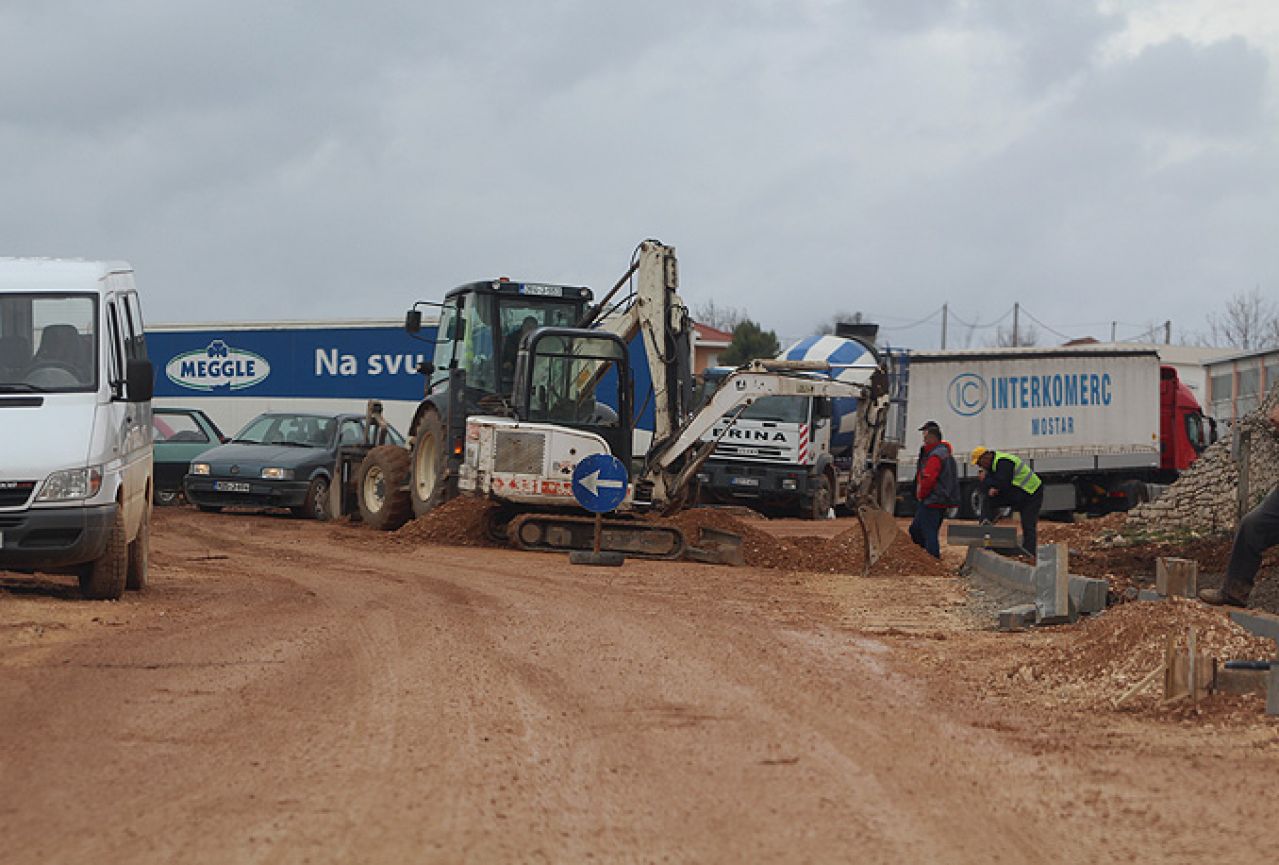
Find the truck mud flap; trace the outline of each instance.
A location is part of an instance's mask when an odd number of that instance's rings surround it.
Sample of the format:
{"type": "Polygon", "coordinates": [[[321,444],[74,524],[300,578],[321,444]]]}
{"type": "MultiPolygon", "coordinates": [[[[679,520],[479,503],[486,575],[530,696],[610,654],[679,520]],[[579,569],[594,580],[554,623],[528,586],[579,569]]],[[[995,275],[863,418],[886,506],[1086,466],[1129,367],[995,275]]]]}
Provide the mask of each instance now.
{"type": "MultiPolygon", "coordinates": [[[[518,549],[534,551],[593,550],[595,523],[594,517],[546,514],[523,514],[511,520],[507,527],[507,537],[510,543],[518,549]]],[[[602,521],[601,540],[601,551],[616,552],[630,556],[655,559],[679,559],[685,552],[685,537],[678,528],[639,521],[617,520],[602,521]]]]}

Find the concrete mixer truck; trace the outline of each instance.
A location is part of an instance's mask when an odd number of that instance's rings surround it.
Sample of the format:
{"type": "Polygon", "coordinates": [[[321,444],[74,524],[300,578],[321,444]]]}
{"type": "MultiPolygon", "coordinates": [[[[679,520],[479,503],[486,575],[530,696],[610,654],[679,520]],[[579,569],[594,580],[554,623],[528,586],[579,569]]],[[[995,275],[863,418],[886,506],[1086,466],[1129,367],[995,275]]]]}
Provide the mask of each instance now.
{"type": "MultiPolygon", "coordinates": [[[[727,422],[717,424],[712,434],[718,443],[698,474],[698,497],[704,503],[737,503],[763,510],[796,513],[806,518],[824,519],[834,507],[852,506],[862,468],[854,465],[853,448],[857,400],[851,397],[797,396],[770,396],[759,399],[740,414],[730,426],[727,422]]],[[[816,377],[852,381],[865,376],[866,371],[888,360],[890,407],[872,483],[874,503],[891,515],[896,498],[898,453],[901,446],[904,398],[889,355],[883,354],[869,337],[818,335],[801,340],[777,355],[780,361],[826,361],[830,371],[811,374],[816,377]]],[[[699,403],[706,401],[733,370],[729,367],[713,367],[701,372],[697,391],[699,403]]]]}

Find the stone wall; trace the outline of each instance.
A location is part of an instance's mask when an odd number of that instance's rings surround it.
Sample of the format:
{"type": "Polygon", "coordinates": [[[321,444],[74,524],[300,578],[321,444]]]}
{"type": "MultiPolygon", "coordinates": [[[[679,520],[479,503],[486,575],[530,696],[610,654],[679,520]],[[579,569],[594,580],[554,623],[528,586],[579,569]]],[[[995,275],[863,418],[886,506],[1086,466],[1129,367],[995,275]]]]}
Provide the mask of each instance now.
{"type": "Polygon", "coordinates": [[[1241,468],[1248,479],[1248,509],[1265,496],[1279,480],[1279,435],[1266,417],[1279,400],[1279,386],[1271,390],[1259,408],[1243,418],[1215,444],[1209,447],[1189,469],[1155,501],[1129,511],[1124,532],[1150,534],[1194,532],[1204,534],[1232,532],[1237,524],[1239,483],[1241,468]],[[1242,435],[1248,444],[1248,461],[1241,467],[1233,451],[1233,435],[1242,435]]]}

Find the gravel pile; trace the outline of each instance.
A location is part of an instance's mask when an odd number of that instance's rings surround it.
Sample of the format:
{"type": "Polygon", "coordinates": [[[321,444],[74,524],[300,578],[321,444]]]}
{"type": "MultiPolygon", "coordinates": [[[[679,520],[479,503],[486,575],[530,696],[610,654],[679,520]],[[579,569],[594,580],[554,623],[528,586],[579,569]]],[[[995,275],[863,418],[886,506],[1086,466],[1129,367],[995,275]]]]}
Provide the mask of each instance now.
{"type": "MultiPolygon", "coordinates": [[[[670,518],[650,517],[651,521],[675,526],[683,531],[690,546],[700,545],[704,526],[741,536],[744,560],[748,566],[779,570],[860,575],[862,571],[864,543],[860,527],[856,525],[833,538],[807,537],[778,538],[767,532],[764,521],[743,519],[716,509],[689,509],[670,518]]],[[[458,497],[407,524],[392,535],[396,540],[409,543],[478,547],[502,546],[487,537],[486,524],[496,506],[482,499],[458,497]]],[[[914,544],[907,535],[899,530],[897,540],[869,572],[873,576],[947,576],[952,572],[914,544]]]]}
{"type": "MultiPolygon", "coordinates": [[[[1166,601],[1126,604],[1060,629],[1064,638],[1038,649],[1028,662],[1024,657],[1017,667],[1006,671],[1007,676],[1052,687],[1061,698],[1086,706],[1109,707],[1163,663],[1169,635],[1176,639],[1178,648],[1185,648],[1188,629],[1195,626],[1198,649],[1220,660],[1274,660],[1274,641],[1255,637],[1232,622],[1223,610],[1186,599],[1171,599],[1166,601]]],[[[1181,712],[1182,707],[1163,706],[1162,680],[1158,680],[1125,704],[1142,711],[1181,712]]],[[[1257,713],[1257,698],[1232,698],[1214,694],[1209,704],[1197,713],[1220,711],[1228,714],[1238,710],[1253,716],[1257,713]]]]}
{"type": "Polygon", "coordinates": [[[497,507],[482,498],[458,497],[447,502],[424,515],[406,524],[394,533],[396,539],[412,543],[475,547],[480,546],[488,547],[501,546],[488,538],[486,532],[486,518],[497,507]]]}
{"type": "MultiPolygon", "coordinates": [[[[862,574],[865,541],[857,524],[833,538],[805,537],[777,538],[757,525],[755,520],[746,521],[714,509],[691,509],[666,520],[683,530],[689,543],[696,546],[701,542],[701,529],[706,526],[742,536],[744,558],[747,565],[762,568],[819,573],[862,574]]],[[[898,530],[898,538],[870,571],[870,576],[950,576],[951,571],[912,542],[904,532],[898,530]]]]}

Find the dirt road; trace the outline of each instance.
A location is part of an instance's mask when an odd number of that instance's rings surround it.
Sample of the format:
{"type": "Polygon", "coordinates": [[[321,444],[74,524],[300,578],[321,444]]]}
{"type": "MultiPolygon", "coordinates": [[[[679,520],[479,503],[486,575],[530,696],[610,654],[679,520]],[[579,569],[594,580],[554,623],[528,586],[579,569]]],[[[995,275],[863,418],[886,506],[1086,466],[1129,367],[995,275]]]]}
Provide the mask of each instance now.
{"type": "Polygon", "coordinates": [[[114,603],[77,601],[70,579],[0,577],[0,831],[6,863],[651,862],[1269,862],[1279,838],[1271,791],[1279,774],[1279,727],[1259,717],[1259,703],[1206,719],[1096,709],[1035,678],[1033,660],[1088,636],[1078,629],[998,635],[971,615],[963,583],[954,577],[863,578],[675,563],[628,562],[621,570],[574,567],[563,556],[411,544],[361,528],[278,517],[157,509],[151,590],[114,603]]]}

